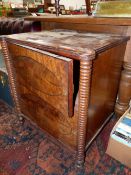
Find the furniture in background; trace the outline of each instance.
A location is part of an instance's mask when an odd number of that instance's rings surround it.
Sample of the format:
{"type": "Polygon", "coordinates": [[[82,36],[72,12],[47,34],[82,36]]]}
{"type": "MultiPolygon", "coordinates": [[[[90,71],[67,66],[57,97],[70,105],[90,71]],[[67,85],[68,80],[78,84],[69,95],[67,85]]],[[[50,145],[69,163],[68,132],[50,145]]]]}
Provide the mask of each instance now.
{"type": "Polygon", "coordinates": [[[30,32],[39,31],[41,30],[41,26],[40,22],[36,22],[25,20],[22,18],[0,18],[0,35],[5,35],[12,34],[21,33],[30,32]]]}
{"type": "Polygon", "coordinates": [[[11,89],[16,111],[20,117],[24,115],[28,117],[53,136],[59,141],[69,147],[77,153],[77,166],[80,167],[84,164],[85,151],[93,140],[110,118],[113,113],[116,100],[124,55],[127,41],[129,37],[106,34],[82,33],[78,33],[75,31],[54,30],[56,31],[49,31],[11,35],[2,37],[2,48],[8,72],[11,89]]]}
{"type": "Polygon", "coordinates": [[[91,1],[89,0],[85,0],[86,6],[86,11],[88,15],[91,15],[92,14],[91,9],[91,1]]]}
{"type": "Polygon", "coordinates": [[[13,103],[12,98],[10,94],[10,90],[8,82],[8,78],[7,73],[4,62],[3,61],[3,56],[1,52],[1,49],[0,51],[0,99],[4,100],[5,101],[11,106],[13,106],[13,103]]]}
{"type": "MultiPolygon", "coordinates": [[[[39,31],[41,30],[41,26],[40,22],[26,21],[24,19],[20,18],[1,18],[0,21],[0,35],[6,35],[20,33],[35,31],[39,31]]],[[[4,100],[6,102],[10,105],[13,106],[13,103],[12,98],[10,94],[10,90],[8,82],[8,77],[4,62],[3,57],[2,51],[1,48],[1,41],[0,44],[0,99],[4,100]]]]}
{"type": "Polygon", "coordinates": [[[32,7],[33,8],[28,8],[28,12],[31,13],[37,13],[35,14],[40,13],[44,13],[45,12],[44,5],[38,5],[38,6],[34,8],[32,7]]]}
{"type": "Polygon", "coordinates": [[[60,0],[55,0],[55,6],[56,12],[56,16],[59,16],[60,10],[60,3],[59,5],[60,0]]]}
{"type": "Polygon", "coordinates": [[[18,18],[23,17],[29,15],[29,13],[27,9],[22,7],[23,8],[12,8],[12,16],[15,17],[20,17],[18,18]]]}
{"type": "MultiPolygon", "coordinates": [[[[121,35],[124,35],[131,36],[131,18],[115,18],[117,17],[111,18],[98,17],[80,16],[70,16],[68,17],[28,17],[24,19],[26,19],[36,21],[41,21],[43,30],[59,29],[63,29],[76,30],[85,32],[85,31],[89,32],[110,33],[121,35]]],[[[124,59],[123,69],[122,71],[121,78],[118,95],[118,98],[115,109],[117,116],[120,116],[128,109],[131,98],[131,40],[130,40],[127,45],[126,51],[124,59]]]]}
{"type": "Polygon", "coordinates": [[[44,9],[48,9],[48,7],[50,7],[52,5],[51,0],[44,0],[44,9]]]}
{"type": "Polygon", "coordinates": [[[131,1],[127,0],[128,1],[122,0],[112,1],[108,0],[110,1],[103,1],[99,0],[96,5],[95,10],[93,13],[94,16],[99,17],[129,17],[127,18],[131,17],[131,8],[130,10],[131,5],[131,1]]]}

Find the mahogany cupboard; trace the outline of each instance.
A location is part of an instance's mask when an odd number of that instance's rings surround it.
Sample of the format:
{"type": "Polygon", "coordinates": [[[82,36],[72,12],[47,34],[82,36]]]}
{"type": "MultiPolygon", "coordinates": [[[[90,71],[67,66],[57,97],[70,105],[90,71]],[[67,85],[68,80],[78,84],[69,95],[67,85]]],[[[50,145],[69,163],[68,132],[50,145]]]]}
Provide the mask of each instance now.
{"type": "Polygon", "coordinates": [[[29,33],[10,35],[2,38],[2,48],[8,72],[10,85],[12,94],[15,104],[15,106],[19,116],[24,115],[28,117],[53,136],[58,140],[74,150],[77,154],[77,165],[80,166],[84,164],[84,155],[85,151],[100,130],[109,119],[114,111],[114,107],[118,90],[121,71],[124,54],[127,41],[130,38],[109,34],[85,33],[79,33],[75,31],[56,30],[54,31],[46,31],[35,33],[29,33]]]}
{"type": "MultiPolygon", "coordinates": [[[[114,34],[131,36],[131,18],[129,17],[96,17],[84,15],[74,15],[70,16],[60,16],[58,17],[54,16],[50,17],[45,16],[39,17],[27,17],[24,19],[36,21],[41,21],[43,28],[43,30],[60,29],[65,29],[83,31],[89,32],[110,33],[114,34]]],[[[130,40],[127,45],[125,54],[124,59],[123,70],[121,75],[121,79],[119,87],[118,97],[115,108],[115,112],[119,117],[129,108],[129,104],[131,99],[131,40],[130,40]]],[[[89,13],[89,7],[88,9],[87,7],[88,11],[89,13]]]]}

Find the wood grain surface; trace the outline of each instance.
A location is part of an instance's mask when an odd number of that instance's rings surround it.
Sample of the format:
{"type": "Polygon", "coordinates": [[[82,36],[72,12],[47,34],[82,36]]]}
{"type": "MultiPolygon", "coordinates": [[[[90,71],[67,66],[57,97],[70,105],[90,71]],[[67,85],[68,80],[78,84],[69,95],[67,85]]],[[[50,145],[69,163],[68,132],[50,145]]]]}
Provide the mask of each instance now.
{"type": "Polygon", "coordinates": [[[112,113],[113,113],[117,95],[125,50],[126,42],[129,38],[122,36],[89,33],[81,33],[65,31],[55,31],[51,32],[43,32],[30,34],[23,34],[8,36],[5,39],[8,45],[9,57],[13,62],[13,66],[15,70],[16,86],[21,111],[32,120],[58,140],[74,150],[76,150],[78,154],[78,164],[83,164],[84,160],[84,148],[100,130],[103,124],[112,113]]]}
{"type": "MultiPolygon", "coordinates": [[[[123,17],[105,17],[96,17],[90,16],[83,15],[79,16],[74,16],[48,17],[27,17],[28,20],[41,21],[43,30],[61,29],[65,29],[81,31],[93,32],[106,33],[114,33],[119,35],[123,35],[130,36],[131,38],[131,18],[123,17]]],[[[115,111],[117,115],[119,117],[125,112],[128,107],[129,109],[129,104],[131,99],[130,86],[130,78],[127,79],[125,75],[123,75],[125,71],[126,72],[130,72],[128,68],[126,67],[131,67],[131,39],[127,44],[126,50],[124,58],[125,65],[129,65],[123,67],[123,71],[121,77],[120,85],[119,86],[118,99],[116,103],[116,107],[115,111]],[[128,92],[130,93],[125,93],[128,92]],[[127,95],[126,97],[124,96],[127,95]]],[[[130,73],[127,74],[131,77],[130,73]]]]}

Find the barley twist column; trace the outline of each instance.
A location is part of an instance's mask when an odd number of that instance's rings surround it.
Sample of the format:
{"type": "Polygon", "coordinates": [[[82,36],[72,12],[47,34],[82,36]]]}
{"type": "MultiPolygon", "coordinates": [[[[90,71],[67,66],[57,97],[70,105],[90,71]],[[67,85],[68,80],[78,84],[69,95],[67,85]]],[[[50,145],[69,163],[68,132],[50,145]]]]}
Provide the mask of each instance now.
{"type": "Polygon", "coordinates": [[[15,75],[13,67],[12,62],[8,49],[7,44],[4,38],[3,37],[1,43],[2,47],[2,51],[4,56],[5,61],[8,74],[9,83],[12,97],[13,97],[13,100],[15,105],[15,109],[20,118],[18,119],[22,120],[22,118],[20,108],[18,97],[16,87],[16,80],[14,75],[15,75]]]}
{"type": "Polygon", "coordinates": [[[93,59],[95,55],[94,54],[89,56],[88,57],[89,60],[83,60],[85,59],[80,60],[80,74],[79,91],[79,111],[78,128],[78,146],[77,163],[77,167],[82,167],[84,165],[85,157],[85,153],[86,135],[87,120],[88,110],[89,101],[91,78],[92,63],[92,59],[93,59]]]}
{"type": "Polygon", "coordinates": [[[60,9],[59,2],[61,0],[55,0],[55,4],[56,12],[56,16],[59,16],[60,9]]]}

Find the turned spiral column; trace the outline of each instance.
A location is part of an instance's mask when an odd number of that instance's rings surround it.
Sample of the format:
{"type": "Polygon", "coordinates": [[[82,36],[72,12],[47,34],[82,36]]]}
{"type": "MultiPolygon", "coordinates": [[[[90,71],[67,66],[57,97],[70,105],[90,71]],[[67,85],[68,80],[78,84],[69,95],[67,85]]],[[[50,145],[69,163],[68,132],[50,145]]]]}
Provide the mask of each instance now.
{"type": "MultiPolygon", "coordinates": [[[[82,167],[84,165],[85,153],[86,135],[87,122],[88,108],[89,103],[90,87],[91,77],[92,63],[92,59],[89,59],[89,61],[85,60],[81,60],[80,63],[80,74],[79,91],[79,111],[78,128],[78,148],[77,157],[77,167],[82,167]]],[[[94,55],[90,56],[88,57],[90,58],[94,58],[94,55]]]]}
{"type": "Polygon", "coordinates": [[[55,0],[55,4],[56,12],[56,16],[59,16],[60,9],[59,2],[61,0],[55,0]]]}
{"type": "Polygon", "coordinates": [[[117,116],[119,117],[129,108],[129,104],[131,99],[131,62],[124,62],[123,68],[125,69],[122,71],[120,83],[118,95],[118,99],[116,103],[115,110],[117,116]]]}
{"type": "Polygon", "coordinates": [[[15,106],[16,111],[19,116],[21,114],[19,102],[16,88],[16,79],[15,79],[13,67],[11,57],[10,57],[8,49],[7,44],[4,38],[3,37],[1,43],[2,47],[2,51],[4,56],[5,61],[8,74],[9,83],[12,97],[13,97],[13,99],[15,106]]]}

